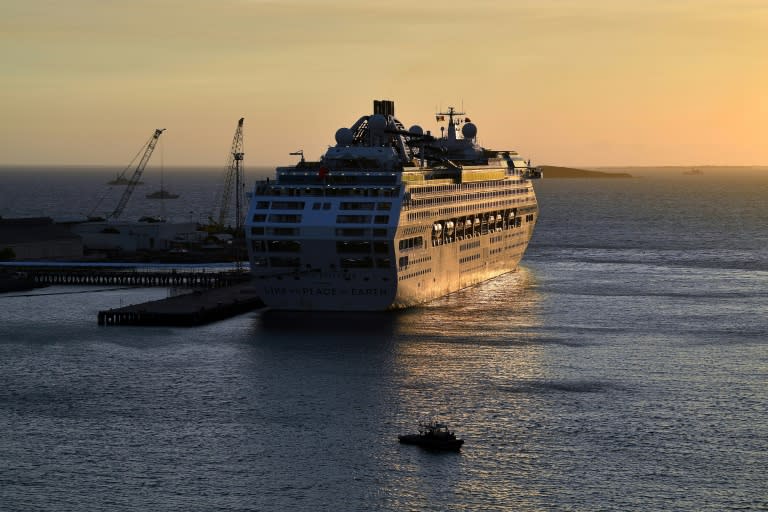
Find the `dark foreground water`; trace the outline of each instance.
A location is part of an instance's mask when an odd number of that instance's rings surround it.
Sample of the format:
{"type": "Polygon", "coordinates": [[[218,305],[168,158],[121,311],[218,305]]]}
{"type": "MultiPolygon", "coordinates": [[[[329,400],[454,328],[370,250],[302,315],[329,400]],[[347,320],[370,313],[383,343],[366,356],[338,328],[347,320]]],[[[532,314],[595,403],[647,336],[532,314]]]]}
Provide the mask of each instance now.
{"type": "Polygon", "coordinates": [[[520,271],[405,312],[369,315],[312,315],[255,313],[195,329],[96,327],[96,310],[166,296],[165,289],[46,288],[31,294],[0,295],[0,510],[6,511],[497,510],[630,510],[711,511],[768,510],[768,178],[732,178],[706,175],[702,177],[652,177],[618,181],[544,180],[537,187],[543,215],[520,271]],[[461,454],[436,454],[397,444],[397,434],[412,431],[417,419],[432,416],[448,421],[466,441],[461,454]]]}

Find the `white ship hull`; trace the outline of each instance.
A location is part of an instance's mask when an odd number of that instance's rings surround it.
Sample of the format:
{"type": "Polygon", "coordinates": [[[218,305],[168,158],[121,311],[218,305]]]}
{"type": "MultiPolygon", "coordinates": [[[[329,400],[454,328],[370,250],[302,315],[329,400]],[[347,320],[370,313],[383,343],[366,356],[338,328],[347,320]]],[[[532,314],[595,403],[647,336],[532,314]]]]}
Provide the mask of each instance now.
{"type": "Polygon", "coordinates": [[[472,253],[481,255],[479,259],[466,262],[459,262],[466,253],[461,250],[461,244],[448,244],[426,248],[422,251],[411,253],[412,259],[426,261],[398,269],[353,269],[345,271],[327,271],[289,272],[277,274],[255,271],[253,282],[265,304],[273,309],[317,311],[377,311],[410,307],[421,304],[516,270],[526,248],[533,228],[531,224],[524,229],[500,231],[492,238],[501,240],[492,244],[490,234],[475,237],[482,244],[472,253]],[[499,251],[491,255],[487,255],[494,250],[499,251]]]}
{"type": "MultiPolygon", "coordinates": [[[[481,161],[467,159],[463,166],[427,165],[408,159],[406,164],[391,165],[398,157],[396,149],[373,146],[356,147],[341,139],[337,148],[330,148],[322,163],[301,163],[295,167],[278,168],[275,182],[259,182],[253,192],[246,227],[253,282],[265,304],[272,309],[316,311],[378,311],[403,308],[421,304],[515,270],[528,246],[539,212],[530,176],[533,169],[513,152],[497,153],[483,152],[481,161]],[[358,156],[360,162],[348,162],[358,156]]],[[[470,147],[459,140],[459,148],[470,147]]]]}

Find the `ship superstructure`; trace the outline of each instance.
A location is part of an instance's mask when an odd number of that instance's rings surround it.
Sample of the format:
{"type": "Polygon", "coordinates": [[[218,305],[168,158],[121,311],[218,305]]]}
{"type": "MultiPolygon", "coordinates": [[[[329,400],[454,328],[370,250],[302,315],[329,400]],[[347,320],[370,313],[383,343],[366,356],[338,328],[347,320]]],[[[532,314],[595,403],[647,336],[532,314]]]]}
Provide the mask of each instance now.
{"type": "Polygon", "coordinates": [[[384,310],[418,305],[516,269],[531,237],[539,213],[531,180],[541,176],[540,171],[513,151],[491,151],[476,144],[477,128],[463,113],[451,108],[437,115],[437,121],[447,122],[437,137],[417,125],[407,128],[395,117],[393,101],[374,101],[374,114],[363,116],[349,128],[338,129],[335,143],[318,162],[302,160],[295,166],[277,168],[275,179],[257,183],[252,194],[246,225],[251,272],[264,302],[274,309],[301,310],[384,310]]]}

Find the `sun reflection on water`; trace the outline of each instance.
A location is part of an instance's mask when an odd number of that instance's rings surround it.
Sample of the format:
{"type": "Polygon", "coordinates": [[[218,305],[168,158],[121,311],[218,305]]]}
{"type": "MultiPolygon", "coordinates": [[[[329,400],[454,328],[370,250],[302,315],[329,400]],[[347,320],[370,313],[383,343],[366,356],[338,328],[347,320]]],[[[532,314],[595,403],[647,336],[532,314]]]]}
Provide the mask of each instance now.
{"type": "Polygon", "coordinates": [[[456,502],[471,504],[479,509],[504,503],[512,491],[518,501],[531,490],[509,489],[509,478],[503,475],[503,469],[515,461],[531,464],[529,456],[521,452],[521,441],[529,436],[531,424],[535,422],[530,413],[529,395],[509,392],[518,382],[542,379],[541,360],[542,344],[537,344],[540,298],[533,272],[523,267],[519,270],[400,314],[395,329],[393,401],[396,405],[395,424],[404,432],[413,431],[419,418],[436,418],[447,422],[466,443],[461,454],[435,454],[405,446],[399,447],[397,455],[382,461],[397,478],[395,482],[383,484],[382,494],[396,501],[405,499],[404,508],[429,509],[432,495],[437,492],[456,495],[456,502]],[[430,487],[424,488],[425,479],[430,482],[430,487]]]}

